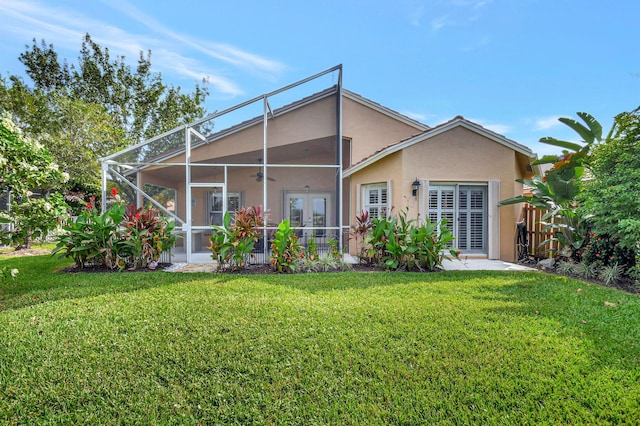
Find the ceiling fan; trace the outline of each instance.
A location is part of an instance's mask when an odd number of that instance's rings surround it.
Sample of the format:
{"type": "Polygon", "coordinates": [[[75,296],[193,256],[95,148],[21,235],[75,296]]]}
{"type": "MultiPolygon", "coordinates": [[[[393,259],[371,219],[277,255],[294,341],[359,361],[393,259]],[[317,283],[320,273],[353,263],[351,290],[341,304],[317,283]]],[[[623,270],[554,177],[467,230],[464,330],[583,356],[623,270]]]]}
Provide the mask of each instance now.
{"type": "MultiPolygon", "coordinates": [[[[252,175],[249,177],[256,178],[257,183],[258,182],[262,182],[264,178],[264,174],[261,167],[259,167],[257,173],[254,175],[252,175]]],[[[268,176],[268,181],[276,182],[275,181],[277,180],[268,176]]],[[[262,158],[259,158],[258,160],[258,164],[262,165],[262,158]]]]}

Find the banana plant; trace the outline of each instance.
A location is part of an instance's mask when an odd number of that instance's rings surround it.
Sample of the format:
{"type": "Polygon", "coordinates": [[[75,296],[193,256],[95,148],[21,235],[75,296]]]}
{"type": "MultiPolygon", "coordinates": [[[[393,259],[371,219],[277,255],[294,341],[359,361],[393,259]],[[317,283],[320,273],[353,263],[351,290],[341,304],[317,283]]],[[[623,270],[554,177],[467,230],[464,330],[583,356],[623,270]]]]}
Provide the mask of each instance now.
{"type": "MultiPolygon", "coordinates": [[[[583,123],[570,118],[559,118],[558,120],[572,129],[582,138],[582,143],[561,140],[553,137],[542,137],[539,142],[564,149],[561,155],[547,155],[532,163],[532,165],[553,164],[551,168],[545,172],[543,176],[535,176],[531,179],[516,179],[531,188],[531,195],[521,195],[501,201],[499,205],[507,205],[525,202],[547,211],[542,219],[546,229],[555,230],[555,235],[552,239],[557,239],[563,248],[570,253],[581,246],[585,218],[580,217],[577,213],[577,199],[583,187],[582,182],[588,170],[589,154],[594,144],[603,142],[603,132],[601,124],[590,114],[583,112],[576,113],[583,123]]],[[[612,136],[613,128],[607,136],[606,141],[612,136]]],[[[541,245],[549,244],[548,240],[544,241],[541,245]]]]}

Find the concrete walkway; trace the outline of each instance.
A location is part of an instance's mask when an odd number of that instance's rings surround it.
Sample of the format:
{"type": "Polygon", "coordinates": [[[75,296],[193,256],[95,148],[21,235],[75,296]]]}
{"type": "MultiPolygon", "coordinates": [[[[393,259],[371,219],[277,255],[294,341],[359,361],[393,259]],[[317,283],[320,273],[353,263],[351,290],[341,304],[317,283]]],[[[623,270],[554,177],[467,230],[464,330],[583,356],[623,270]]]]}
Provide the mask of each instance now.
{"type": "MultiPolygon", "coordinates": [[[[450,271],[457,270],[497,270],[520,271],[533,271],[537,269],[528,266],[505,262],[500,260],[478,259],[464,259],[460,260],[454,260],[450,261],[446,260],[443,263],[443,268],[450,271]]],[[[216,268],[214,262],[209,263],[190,263],[192,264],[181,263],[173,264],[164,271],[171,272],[215,272],[216,268]]]]}
{"type": "Polygon", "coordinates": [[[442,263],[445,270],[497,270],[520,271],[535,271],[535,268],[523,265],[507,262],[500,260],[478,259],[463,259],[459,260],[454,260],[450,261],[446,260],[442,263]]]}

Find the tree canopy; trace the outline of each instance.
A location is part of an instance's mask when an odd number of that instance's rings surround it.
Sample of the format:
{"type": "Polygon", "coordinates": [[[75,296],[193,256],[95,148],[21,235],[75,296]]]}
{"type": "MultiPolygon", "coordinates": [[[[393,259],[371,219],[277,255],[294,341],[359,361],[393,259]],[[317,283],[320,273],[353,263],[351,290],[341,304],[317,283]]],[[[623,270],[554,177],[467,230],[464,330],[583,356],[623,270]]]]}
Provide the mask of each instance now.
{"type": "Polygon", "coordinates": [[[140,52],[136,67],[128,65],[124,56],[112,57],[108,48],[99,46],[87,33],[83,40],[77,63],[72,65],[66,58],[61,60],[53,45],[34,40],[19,57],[31,82],[26,82],[19,76],[0,77],[0,108],[10,113],[17,124],[33,139],[46,146],[56,161],[71,177],[67,190],[95,188],[100,180],[98,158],[176,127],[193,121],[205,115],[204,101],[208,95],[207,83],[197,84],[191,93],[183,93],[181,88],[164,83],[161,74],[151,71],[151,52],[140,52]]]}
{"type": "Polygon", "coordinates": [[[102,106],[124,132],[127,140],[131,143],[139,142],[178,126],[192,121],[205,115],[203,103],[208,93],[206,86],[197,84],[192,93],[182,93],[181,88],[164,83],[161,74],[151,71],[151,52],[140,52],[135,70],[128,65],[124,56],[112,58],[108,48],[99,46],[87,33],[83,40],[77,65],[70,64],[65,60],[61,63],[52,44],[47,45],[44,39],[39,45],[35,39],[30,47],[20,55],[20,61],[25,65],[27,74],[34,83],[33,89],[48,93],[57,92],[75,100],[102,106]]]}
{"type": "Polygon", "coordinates": [[[13,224],[11,231],[8,235],[0,234],[0,240],[5,243],[9,240],[17,244],[28,248],[33,237],[45,236],[50,231],[57,227],[60,219],[64,217],[68,208],[61,194],[57,193],[49,194],[50,191],[68,180],[68,174],[61,171],[56,163],[52,159],[46,148],[24,135],[6,114],[0,117],[0,188],[6,188],[12,192],[11,214],[2,212],[0,222],[13,224]],[[33,196],[35,191],[40,192],[40,197],[33,196]]]}
{"type": "Polygon", "coordinates": [[[581,197],[581,208],[585,214],[589,214],[592,222],[597,232],[619,237],[622,244],[630,248],[636,249],[640,239],[640,107],[630,112],[625,112],[616,116],[613,129],[610,137],[593,147],[590,156],[590,169],[592,176],[586,183],[585,190],[581,197]]]}

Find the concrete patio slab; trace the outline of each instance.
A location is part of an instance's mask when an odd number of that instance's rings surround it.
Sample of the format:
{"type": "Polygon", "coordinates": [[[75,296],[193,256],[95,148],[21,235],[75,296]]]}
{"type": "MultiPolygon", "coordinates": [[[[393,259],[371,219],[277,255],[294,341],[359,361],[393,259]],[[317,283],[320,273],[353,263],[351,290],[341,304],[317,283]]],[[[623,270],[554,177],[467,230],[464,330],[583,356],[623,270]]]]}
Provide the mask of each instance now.
{"type": "Polygon", "coordinates": [[[497,270],[520,271],[535,271],[535,268],[523,265],[507,262],[501,260],[479,259],[472,259],[453,260],[449,261],[445,260],[442,267],[446,270],[497,270]]]}

